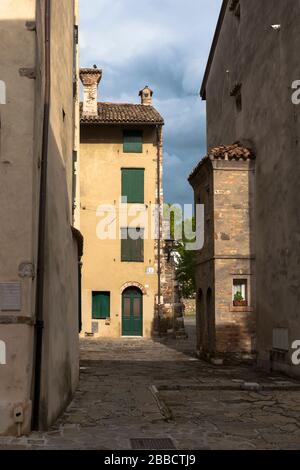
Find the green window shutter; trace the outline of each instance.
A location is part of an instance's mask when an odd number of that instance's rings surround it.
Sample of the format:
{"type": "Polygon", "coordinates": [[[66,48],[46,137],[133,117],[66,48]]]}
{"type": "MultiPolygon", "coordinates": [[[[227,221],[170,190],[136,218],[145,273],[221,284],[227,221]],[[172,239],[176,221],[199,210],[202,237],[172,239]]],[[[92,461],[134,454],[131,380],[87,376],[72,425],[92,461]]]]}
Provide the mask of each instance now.
{"type": "Polygon", "coordinates": [[[105,319],[110,317],[110,293],[108,292],[93,292],[92,295],[92,319],[105,319]]]}
{"type": "Polygon", "coordinates": [[[144,175],[145,169],[122,169],[122,196],[123,198],[127,197],[127,203],[144,203],[144,175]]]}
{"type": "Polygon", "coordinates": [[[144,262],[144,229],[134,229],[129,228],[125,229],[122,229],[121,234],[121,262],[144,262]],[[139,234],[138,236],[137,230],[139,230],[139,234]]]}
{"type": "Polygon", "coordinates": [[[141,131],[128,130],[123,132],[123,152],[126,153],[142,153],[143,151],[143,132],[141,131]]]}
{"type": "Polygon", "coordinates": [[[130,241],[128,238],[128,229],[122,229],[121,232],[121,260],[122,262],[126,262],[131,261],[131,251],[130,253],[131,248],[130,241]]]}

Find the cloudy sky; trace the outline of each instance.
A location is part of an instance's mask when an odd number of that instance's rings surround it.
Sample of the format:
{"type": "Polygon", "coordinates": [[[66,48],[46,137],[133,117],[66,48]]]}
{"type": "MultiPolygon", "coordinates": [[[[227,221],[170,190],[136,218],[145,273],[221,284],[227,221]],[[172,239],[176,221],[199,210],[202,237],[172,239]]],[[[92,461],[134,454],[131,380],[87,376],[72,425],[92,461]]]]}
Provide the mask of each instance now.
{"type": "Polygon", "coordinates": [[[154,105],[165,119],[164,140],[164,181],[166,202],[179,203],[189,203],[193,201],[192,192],[186,179],[190,171],[205,153],[205,104],[200,101],[199,92],[222,0],[81,0],[81,66],[91,66],[96,63],[103,71],[103,77],[100,87],[100,101],[139,102],[138,91],[148,84],[154,91],[154,105]]]}

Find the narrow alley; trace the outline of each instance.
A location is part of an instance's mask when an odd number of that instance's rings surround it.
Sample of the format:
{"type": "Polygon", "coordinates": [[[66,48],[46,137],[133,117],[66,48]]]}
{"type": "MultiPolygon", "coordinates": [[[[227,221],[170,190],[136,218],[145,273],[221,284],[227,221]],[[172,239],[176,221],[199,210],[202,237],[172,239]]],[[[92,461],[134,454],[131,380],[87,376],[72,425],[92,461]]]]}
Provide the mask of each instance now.
{"type": "Polygon", "coordinates": [[[171,339],[151,340],[82,340],[81,345],[81,375],[80,384],[73,401],[64,414],[47,433],[32,433],[29,437],[0,439],[0,449],[73,449],[116,450],[145,448],[150,449],[244,449],[298,449],[300,439],[300,384],[277,374],[267,375],[253,370],[250,366],[214,366],[198,360],[194,355],[195,321],[189,318],[186,323],[189,339],[176,340],[171,339]]]}

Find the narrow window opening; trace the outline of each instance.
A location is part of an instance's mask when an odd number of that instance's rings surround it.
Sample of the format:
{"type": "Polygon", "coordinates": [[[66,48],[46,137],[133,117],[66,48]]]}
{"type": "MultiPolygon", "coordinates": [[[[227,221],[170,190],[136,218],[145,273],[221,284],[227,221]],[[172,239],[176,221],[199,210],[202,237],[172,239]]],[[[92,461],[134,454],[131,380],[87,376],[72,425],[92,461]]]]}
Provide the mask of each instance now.
{"type": "Polygon", "coordinates": [[[236,306],[248,306],[248,286],[247,279],[234,279],[233,282],[233,305],[236,306]]]}

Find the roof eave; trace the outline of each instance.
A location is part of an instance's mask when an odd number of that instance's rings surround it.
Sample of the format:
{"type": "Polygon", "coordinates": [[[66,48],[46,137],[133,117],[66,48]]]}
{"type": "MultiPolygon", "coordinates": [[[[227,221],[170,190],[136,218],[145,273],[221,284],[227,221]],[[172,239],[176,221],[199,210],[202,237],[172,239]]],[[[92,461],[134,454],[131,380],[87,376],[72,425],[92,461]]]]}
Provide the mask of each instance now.
{"type": "Polygon", "coordinates": [[[165,124],[164,121],[160,122],[142,122],[138,121],[134,122],[128,122],[112,121],[106,122],[108,121],[90,121],[80,120],[80,124],[83,125],[96,125],[100,126],[105,125],[111,125],[115,126],[120,125],[118,126],[131,125],[151,126],[162,126],[165,124]]]}
{"type": "Polygon", "coordinates": [[[190,175],[189,175],[187,179],[191,186],[193,187],[193,182],[195,178],[196,178],[203,167],[205,165],[212,160],[210,158],[207,154],[206,156],[202,158],[197,165],[192,171],[190,175]]]}
{"type": "Polygon", "coordinates": [[[211,48],[202,83],[200,93],[201,98],[205,101],[206,99],[206,87],[210,72],[216,49],[224,19],[229,1],[230,0],[223,0],[223,2],[218,20],[211,48]]]}

